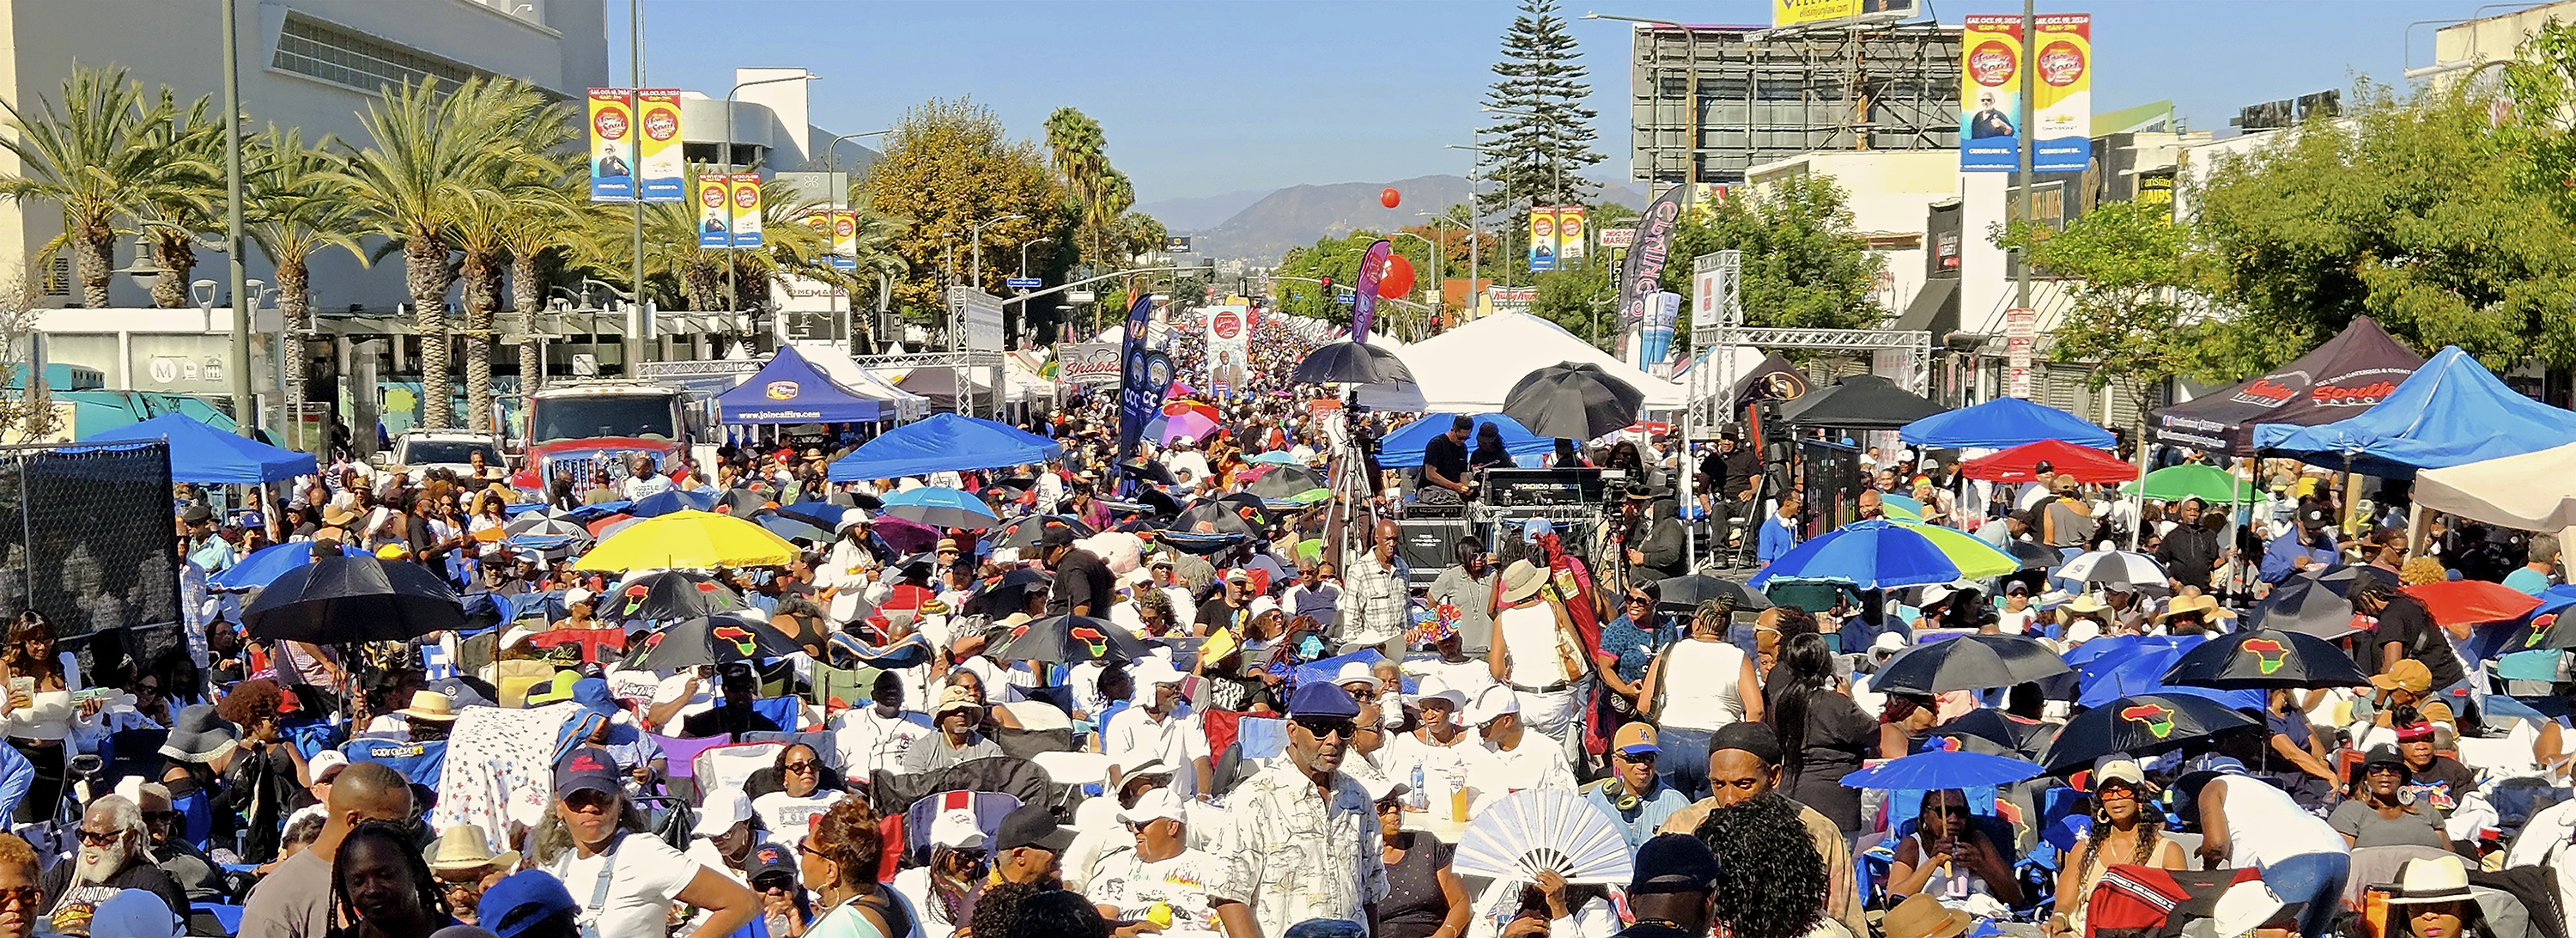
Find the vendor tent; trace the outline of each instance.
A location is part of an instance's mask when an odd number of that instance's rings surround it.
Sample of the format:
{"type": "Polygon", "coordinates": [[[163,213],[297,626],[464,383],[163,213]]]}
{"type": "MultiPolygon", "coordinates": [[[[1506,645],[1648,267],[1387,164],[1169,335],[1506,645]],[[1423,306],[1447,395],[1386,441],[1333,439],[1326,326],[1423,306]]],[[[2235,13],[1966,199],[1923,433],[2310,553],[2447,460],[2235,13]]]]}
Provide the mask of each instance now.
{"type": "Polygon", "coordinates": [[[929,412],[929,401],[924,397],[901,390],[892,383],[861,366],[844,350],[829,346],[797,346],[799,354],[844,389],[856,395],[879,401],[885,404],[887,416],[898,422],[918,420],[929,412]]]}
{"type": "Polygon", "coordinates": [[[1362,405],[1394,409],[1474,413],[1497,411],[1516,382],[1531,371],[1565,362],[1591,363],[1644,393],[1646,410],[1671,410],[1683,406],[1685,388],[1632,367],[1548,321],[1524,312],[1492,314],[1396,351],[1417,380],[1415,386],[1365,386],[1357,392],[1362,405]]]}
{"type": "Polygon", "coordinates": [[[1842,377],[1832,387],[1800,397],[1784,407],[1782,417],[1787,424],[1862,430],[1897,429],[1915,421],[1945,412],[1946,408],[1905,390],[1886,378],[1863,374],[1842,377]]]}
{"type": "Polygon", "coordinates": [[[2115,442],[2109,431],[2064,411],[2012,397],[2000,397],[1973,406],[1927,417],[1900,427],[1900,439],[1907,444],[1943,448],[1977,447],[2003,449],[2044,440],[2057,440],[2095,448],[2110,448],[2115,442]]]}
{"type": "Polygon", "coordinates": [[[2139,468],[2114,457],[2106,451],[2053,440],[2045,440],[2018,446],[1986,456],[1970,460],[1960,466],[1962,474],[1971,479],[2008,483],[2033,482],[2038,463],[2047,462],[2055,474],[2073,474],[2078,481],[2089,484],[2103,484],[2136,480],[2139,468]]]}
{"type": "Polygon", "coordinates": [[[2576,442],[2576,413],[2539,402],[2511,389],[2458,347],[2445,347],[2366,412],[2313,427],[2265,423],[2254,428],[2256,448],[2319,466],[2384,478],[2410,478],[2419,469],[2444,468],[2527,453],[2576,442]]]}
{"type": "MultiPolygon", "coordinates": [[[[1399,428],[1379,442],[1379,464],[1390,467],[1416,466],[1422,463],[1426,447],[1431,439],[1449,431],[1456,415],[1447,413],[1433,413],[1420,418],[1399,428]]],[[[1507,452],[1523,467],[1535,467],[1537,459],[1555,453],[1555,439],[1533,435],[1517,421],[1500,413],[1483,413],[1470,416],[1477,426],[1465,444],[1472,454],[1483,425],[1492,424],[1496,426],[1507,452]]]]}
{"type": "Polygon", "coordinates": [[[172,481],[185,483],[259,485],[318,473],[315,457],[227,433],[184,415],[170,414],[93,435],[79,443],[112,443],[168,440],[172,481]]]}
{"type": "Polygon", "coordinates": [[[2357,415],[2378,403],[2424,363],[2422,358],[2388,335],[2367,317],[2356,317],[2346,329],[2311,352],[2263,376],[2155,412],[2148,428],[2153,443],[2238,455],[2252,455],[2254,426],[2261,424],[2313,426],[2357,415]]]}
{"type": "Polygon", "coordinates": [[[2412,496],[2414,503],[2428,509],[2518,530],[2554,532],[2576,525],[2576,443],[2533,452],[2420,472],[2416,477],[2412,496]]]}
{"type": "Polygon", "coordinates": [[[896,428],[871,440],[829,465],[829,481],[846,482],[929,474],[933,472],[993,468],[1045,462],[1061,455],[1061,444],[999,423],[946,412],[896,428]]]}
{"type": "Polygon", "coordinates": [[[834,380],[792,346],[781,346],[769,362],[738,385],[716,396],[720,421],[729,424],[760,424],[874,422],[890,415],[883,401],[858,394],[834,380]]]}

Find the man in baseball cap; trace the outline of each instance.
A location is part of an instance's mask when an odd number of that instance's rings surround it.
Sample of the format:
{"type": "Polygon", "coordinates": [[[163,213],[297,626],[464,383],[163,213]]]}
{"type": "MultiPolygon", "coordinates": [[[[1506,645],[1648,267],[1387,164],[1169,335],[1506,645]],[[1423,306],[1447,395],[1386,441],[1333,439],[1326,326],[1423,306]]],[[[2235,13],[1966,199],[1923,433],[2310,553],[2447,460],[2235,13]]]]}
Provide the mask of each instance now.
{"type": "Polygon", "coordinates": [[[1507,685],[1492,685],[1481,690],[1467,709],[1465,721],[1478,729],[1486,745],[1481,757],[1471,756],[1467,776],[1479,791],[1476,801],[1479,810],[1492,799],[1508,793],[1531,788],[1551,788],[1571,792],[1577,788],[1562,747],[1555,740],[1533,732],[1523,723],[1517,694],[1507,685]]]}
{"type": "Polygon", "coordinates": [[[1003,818],[992,840],[991,856],[995,876],[1004,881],[1028,883],[1042,882],[1054,874],[1058,858],[1076,837],[1073,831],[1058,824],[1051,812],[1043,805],[1032,804],[1016,809],[1003,818]]]}
{"type": "Polygon", "coordinates": [[[1727,874],[1717,858],[1699,838],[1685,834],[1663,834],[1652,837],[1637,848],[1632,879],[1626,892],[1635,923],[1618,934],[1617,938],[1704,938],[1715,919],[1716,890],[1727,874]]]}
{"type": "Polygon", "coordinates": [[[1671,815],[1689,804],[1689,798],[1661,782],[1656,765],[1661,754],[1655,727],[1642,721],[1622,725],[1612,736],[1613,776],[1584,787],[1584,798],[1597,809],[1621,822],[1631,849],[1641,848],[1671,815]]]}

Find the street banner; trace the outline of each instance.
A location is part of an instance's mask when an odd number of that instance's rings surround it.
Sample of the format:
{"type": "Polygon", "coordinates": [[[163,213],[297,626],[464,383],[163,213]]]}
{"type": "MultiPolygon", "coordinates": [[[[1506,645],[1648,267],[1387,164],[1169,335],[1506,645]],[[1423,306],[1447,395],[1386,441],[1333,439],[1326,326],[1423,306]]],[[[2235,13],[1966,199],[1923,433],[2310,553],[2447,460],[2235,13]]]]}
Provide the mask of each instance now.
{"type": "Polygon", "coordinates": [[[1652,294],[1660,289],[1657,282],[1666,261],[1686,193],[1683,187],[1675,186],[1667,189],[1641,213],[1634,228],[1631,246],[1623,262],[1620,282],[1617,327],[1622,330],[1634,328],[1645,318],[1652,294]]]}
{"type": "Polygon", "coordinates": [[[2019,158],[2018,137],[2024,112],[2020,98],[2020,70],[2024,64],[2020,17],[2011,15],[1979,14],[1966,16],[1961,41],[1963,59],[1960,106],[1960,167],[1962,171],[2014,171],[2019,158]]]}
{"type": "MultiPolygon", "coordinates": [[[[839,270],[854,270],[856,266],[857,245],[856,228],[856,214],[854,210],[833,210],[831,214],[830,241],[831,264],[839,270]]],[[[1113,356],[1113,374],[1115,369],[1113,356]]]]}
{"type": "Polygon", "coordinates": [[[635,128],[633,92],[630,88],[591,88],[588,92],[588,146],[591,202],[626,202],[634,199],[635,128]]]}
{"type": "Polygon", "coordinates": [[[1601,230],[1598,234],[1599,246],[1605,249],[1625,249],[1632,245],[1635,232],[1633,228],[1613,228],[1601,230]]]}
{"type": "Polygon", "coordinates": [[[1561,266],[1572,267],[1584,260],[1587,254],[1586,208],[1578,205],[1558,208],[1557,239],[1557,259],[1561,266]]]}
{"type": "Polygon", "coordinates": [[[2014,308],[2006,310],[2005,323],[2006,350],[2005,391],[2006,396],[2028,399],[2032,396],[2032,370],[2037,332],[2037,312],[2028,308],[2014,308]]]}
{"type": "Polygon", "coordinates": [[[1529,270],[1533,272],[1549,271],[1556,269],[1557,245],[1557,210],[1551,207],[1533,209],[1530,216],[1529,261],[1529,270]]]}
{"type": "Polygon", "coordinates": [[[1368,248],[1360,262],[1358,279],[1354,289],[1351,342],[1365,344],[1373,326],[1375,308],[1378,301],[1378,286],[1392,262],[1392,248],[1389,239],[1379,239],[1368,248]]]}
{"type": "Polygon", "coordinates": [[[732,216],[732,247],[739,249],[763,247],[761,179],[755,172],[730,175],[730,184],[732,216]]]}
{"type": "Polygon", "coordinates": [[[1871,14],[1888,14],[1887,19],[1909,19],[1916,15],[1919,0],[1773,0],[1773,16],[1771,25],[1774,29],[1849,19],[1871,14]]]}
{"type": "Polygon", "coordinates": [[[676,89],[642,89],[636,96],[639,155],[637,184],[644,202],[682,202],[687,200],[686,167],[683,155],[680,92],[676,89]]]}
{"type": "Polygon", "coordinates": [[[1640,363],[1653,363],[1663,360],[1670,350],[1675,333],[1682,298],[1678,293],[1658,292],[1653,295],[1648,314],[1643,322],[1638,358],[1640,363]]]}
{"type": "Polygon", "coordinates": [[[1247,379],[1249,375],[1248,350],[1251,327],[1251,310],[1245,305],[1221,305],[1203,309],[1207,331],[1205,344],[1207,365],[1206,388],[1213,395],[1224,397],[1248,392],[1247,379]]]}
{"type": "Polygon", "coordinates": [[[720,249],[730,247],[732,226],[730,176],[719,173],[700,173],[696,181],[698,203],[700,207],[699,234],[699,247],[720,249]]]}
{"type": "Polygon", "coordinates": [[[1114,387],[1121,383],[1121,343],[1099,342],[1060,342],[1055,347],[1056,379],[1071,384],[1096,387],[1114,387]]]}
{"type": "Polygon", "coordinates": [[[2089,13],[2037,15],[2033,23],[2036,34],[2031,43],[2036,79],[2034,172],[2081,172],[2088,167],[2090,154],[2091,62],[2089,13]]]}
{"type": "Polygon", "coordinates": [[[1149,373],[1149,347],[1146,341],[1152,302],[1151,294],[1141,294],[1133,303],[1124,322],[1119,405],[1120,409],[1117,461],[1122,467],[1133,458],[1143,429],[1159,406],[1162,395],[1169,385],[1168,369],[1162,380],[1155,380],[1149,373]]]}

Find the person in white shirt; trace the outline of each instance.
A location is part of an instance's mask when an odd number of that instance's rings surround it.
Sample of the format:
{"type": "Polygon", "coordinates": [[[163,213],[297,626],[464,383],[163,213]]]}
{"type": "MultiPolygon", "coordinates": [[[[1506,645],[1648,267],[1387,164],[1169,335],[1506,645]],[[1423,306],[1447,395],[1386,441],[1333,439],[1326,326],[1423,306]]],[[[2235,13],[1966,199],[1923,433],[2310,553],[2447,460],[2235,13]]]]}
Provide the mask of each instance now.
{"type": "Polygon", "coordinates": [[[1065,486],[1060,471],[1062,467],[1060,462],[1050,462],[1037,469],[1033,489],[1036,512],[1040,514],[1055,514],[1063,500],[1065,493],[1065,486]]]}
{"type": "Polygon", "coordinates": [[[692,830],[693,839],[684,856],[706,868],[748,886],[753,849],[761,840],[751,799],[738,787],[708,792],[692,830]]]}
{"type": "Polygon", "coordinates": [[[2053,467],[2049,463],[2042,461],[2036,465],[2036,478],[2020,487],[2015,503],[2015,511],[2027,511],[2036,506],[2047,502],[2055,496],[2049,481],[2052,477],[2053,467]]]}
{"type": "MultiPolygon", "coordinates": [[[[1105,729],[1102,750],[1118,764],[1134,764],[1147,758],[1159,757],[1168,765],[1188,767],[1188,771],[1175,773],[1174,786],[1187,796],[1212,789],[1212,757],[1198,716],[1179,713],[1183,675],[1162,659],[1148,657],[1130,673],[1141,700],[1113,716],[1105,729]]],[[[1119,780],[1113,770],[1113,784],[1119,780]]]]}
{"type": "Polygon", "coordinates": [[[1173,439],[1171,450],[1165,453],[1162,460],[1165,467],[1175,479],[1176,487],[1182,491],[1195,491],[1211,472],[1207,459],[1194,449],[1194,439],[1186,435],[1173,439]]]}
{"type": "Polygon", "coordinates": [[[1420,725],[1411,732],[1394,735],[1381,752],[1387,778],[1413,786],[1418,771],[1419,787],[1415,789],[1436,818],[1461,822],[1466,818],[1454,816],[1451,792],[1468,788],[1468,771],[1480,763],[1486,752],[1479,739],[1458,722],[1458,714],[1466,707],[1467,695],[1452,688],[1418,695],[1414,701],[1420,725]]]}
{"type": "Polygon", "coordinates": [[[536,868],[544,870],[587,903],[577,919],[587,934],[616,935],[658,934],[665,929],[673,908],[684,905],[704,911],[687,938],[723,938],[748,925],[758,908],[751,890],[686,858],[684,854],[641,829],[642,817],[625,798],[613,758],[602,750],[585,747],[572,750],[556,768],[554,805],[529,839],[536,868]]]}
{"type": "Polygon", "coordinates": [[[1490,687],[1469,705],[1466,722],[1477,727],[1484,742],[1482,758],[1472,764],[1468,773],[1476,813],[1500,798],[1523,789],[1543,788],[1574,792],[1576,783],[1563,750],[1550,739],[1534,736],[1521,720],[1518,696],[1509,687],[1490,687]]]}
{"type": "Polygon", "coordinates": [[[804,840],[811,820],[848,795],[844,790],[819,788],[824,765],[818,752],[805,744],[790,744],[780,751],[774,764],[780,775],[782,789],[754,798],[752,808],[777,843],[792,844],[804,840]]]}
{"type": "Polygon", "coordinates": [[[1216,917],[1209,900],[1207,883],[1225,867],[1218,857],[1187,847],[1184,798],[1165,787],[1145,791],[1133,806],[1121,812],[1119,819],[1134,830],[1135,847],[1106,854],[1096,863],[1085,892],[1103,917],[1115,921],[1150,921],[1166,931],[1210,931],[1216,928],[1216,917]]]}
{"type": "Polygon", "coordinates": [[[660,474],[652,456],[638,453],[633,462],[633,474],[621,483],[621,494],[627,501],[636,501],[671,490],[674,485],[670,477],[660,474]]]}
{"type": "Polygon", "coordinates": [[[832,742],[844,771],[853,777],[865,779],[877,771],[898,771],[901,753],[914,741],[934,732],[927,714],[902,708],[906,696],[901,672],[880,670],[871,689],[871,706],[849,708],[834,717],[832,742]]]}
{"type": "Polygon", "coordinates": [[[1494,679],[1518,696],[1516,724],[1523,722],[1555,743],[1562,758],[1569,758],[1581,734],[1576,724],[1584,695],[1577,683],[1580,661],[1569,661],[1556,602],[1545,595],[1546,574],[1526,559],[1514,561],[1501,575],[1500,600],[1487,661],[1494,679]]]}
{"type": "Polygon", "coordinates": [[[838,526],[839,539],[834,542],[822,562],[813,569],[815,585],[830,592],[827,608],[834,623],[846,625],[860,617],[870,601],[866,596],[885,562],[868,540],[873,517],[866,509],[853,507],[845,511],[838,526]]]}

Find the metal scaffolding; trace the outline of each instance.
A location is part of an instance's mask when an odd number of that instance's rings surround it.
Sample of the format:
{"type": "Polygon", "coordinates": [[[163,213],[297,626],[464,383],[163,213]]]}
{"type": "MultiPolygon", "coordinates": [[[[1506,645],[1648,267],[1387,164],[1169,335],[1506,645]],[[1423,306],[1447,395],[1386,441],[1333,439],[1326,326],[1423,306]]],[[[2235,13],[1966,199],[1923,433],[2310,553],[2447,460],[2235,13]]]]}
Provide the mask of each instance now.
{"type": "Polygon", "coordinates": [[[1809,28],[1792,35],[1758,36],[1763,26],[1641,24],[1632,32],[1632,178],[1655,192],[1674,184],[1742,184],[1750,167],[1813,151],[1950,149],[1958,145],[1961,26],[1926,23],[1809,28]]]}

